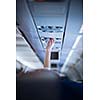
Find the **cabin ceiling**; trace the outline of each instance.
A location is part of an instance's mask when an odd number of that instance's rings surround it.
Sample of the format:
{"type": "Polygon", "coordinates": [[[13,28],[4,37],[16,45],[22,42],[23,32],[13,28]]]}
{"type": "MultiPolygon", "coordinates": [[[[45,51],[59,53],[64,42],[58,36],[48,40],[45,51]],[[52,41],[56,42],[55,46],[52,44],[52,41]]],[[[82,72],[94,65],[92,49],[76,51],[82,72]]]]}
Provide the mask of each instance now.
{"type": "Polygon", "coordinates": [[[36,54],[42,62],[42,64],[45,56],[45,49],[48,39],[52,37],[55,39],[55,44],[53,48],[53,51],[57,51],[60,52],[60,58],[59,62],[57,62],[59,66],[63,67],[62,71],[63,70],[67,64],[74,64],[77,59],[79,58],[82,53],[83,47],[83,31],[80,32],[81,29],[83,25],[83,13],[82,0],[64,0],[61,2],[57,2],[57,0],[54,1],[56,2],[48,2],[51,0],[48,0],[44,2],[38,2],[35,0],[17,0],[16,13],[17,11],[16,16],[19,29],[23,32],[27,39],[30,43],[34,49],[36,54]],[[79,41],[78,41],[76,46],[73,48],[78,37],[80,37],[79,41]],[[72,54],[69,53],[72,52],[72,54]]]}

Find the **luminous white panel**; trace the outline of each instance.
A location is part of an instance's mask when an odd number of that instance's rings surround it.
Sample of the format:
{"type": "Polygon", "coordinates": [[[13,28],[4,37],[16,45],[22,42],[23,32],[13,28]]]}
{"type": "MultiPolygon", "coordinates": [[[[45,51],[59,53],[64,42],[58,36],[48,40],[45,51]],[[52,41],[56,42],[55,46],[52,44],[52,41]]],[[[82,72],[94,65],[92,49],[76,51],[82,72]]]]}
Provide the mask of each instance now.
{"type": "Polygon", "coordinates": [[[83,23],[80,29],[79,33],[83,33],[83,23]]]}
{"type": "MultiPolygon", "coordinates": [[[[43,68],[43,64],[42,63],[36,55],[35,53],[30,47],[26,41],[22,36],[21,34],[17,35],[15,36],[17,36],[16,41],[16,59],[22,63],[24,65],[33,69],[43,68]],[[21,42],[20,40],[21,38],[21,42]]],[[[16,33],[18,34],[18,32],[16,33]]]]}
{"type": "Polygon", "coordinates": [[[74,50],[78,44],[80,40],[82,37],[82,35],[78,35],[73,45],[71,50],[70,51],[67,57],[63,66],[61,70],[63,72],[67,65],[72,55],[75,50],[74,50]]]}
{"type": "Polygon", "coordinates": [[[82,35],[78,35],[76,39],[72,48],[73,49],[75,49],[77,45],[82,37],[82,35]]]}
{"type": "Polygon", "coordinates": [[[63,66],[61,70],[62,73],[66,67],[67,63],[69,62],[70,58],[72,55],[74,51],[75,50],[70,50],[70,51],[67,57],[63,66]]]}

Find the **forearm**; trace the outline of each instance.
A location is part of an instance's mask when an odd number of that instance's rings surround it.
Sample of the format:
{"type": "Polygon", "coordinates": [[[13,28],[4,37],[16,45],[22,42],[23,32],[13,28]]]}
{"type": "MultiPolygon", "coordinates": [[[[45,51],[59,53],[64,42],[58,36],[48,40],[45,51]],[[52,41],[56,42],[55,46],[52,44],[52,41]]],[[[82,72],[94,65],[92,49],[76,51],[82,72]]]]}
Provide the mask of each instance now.
{"type": "Polygon", "coordinates": [[[50,63],[50,59],[51,51],[54,41],[53,37],[52,39],[51,37],[47,44],[45,56],[44,62],[44,66],[45,68],[49,68],[50,63]]]}
{"type": "Polygon", "coordinates": [[[46,49],[46,53],[44,61],[44,67],[47,68],[49,67],[50,61],[50,50],[48,49],[46,49]]]}

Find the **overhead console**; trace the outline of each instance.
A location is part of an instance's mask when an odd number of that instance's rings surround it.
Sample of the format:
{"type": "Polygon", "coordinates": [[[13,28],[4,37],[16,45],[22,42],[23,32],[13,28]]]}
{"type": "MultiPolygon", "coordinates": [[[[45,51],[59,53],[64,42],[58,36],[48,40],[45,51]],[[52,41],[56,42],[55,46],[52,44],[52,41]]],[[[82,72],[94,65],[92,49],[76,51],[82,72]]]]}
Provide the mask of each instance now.
{"type": "Polygon", "coordinates": [[[55,51],[55,50],[51,52],[50,62],[50,66],[52,69],[56,69],[57,71],[58,67],[58,63],[60,62],[60,51],[55,51]]]}
{"type": "Polygon", "coordinates": [[[38,26],[37,29],[38,27],[38,31],[43,45],[44,49],[46,48],[48,41],[50,38],[54,38],[54,42],[55,41],[53,48],[51,49],[57,51],[61,50],[62,41],[63,35],[63,27],[61,26],[38,26]]]}
{"type": "Polygon", "coordinates": [[[42,48],[38,48],[42,51],[43,51],[42,54],[39,54],[40,55],[44,58],[43,56],[45,55],[45,51],[47,44],[50,38],[54,38],[54,45],[52,49],[51,54],[50,64],[51,68],[54,68],[54,65],[56,69],[58,66],[59,61],[60,63],[60,53],[62,49],[63,44],[62,42],[64,37],[63,36],[64,31],[65,27],[66,14],[67,14],[68,1],[67,0],[34,0],[35,2],[31,2],[33,1],[29,0],[28,4],[29,8],[30,11],[37,30],[36,33],[38,36],[41,43],[42,48]],[[41,55],[43,54],[44,52],[44,55],[41,55]],[[51,2],[56,2],[54,3],[51,2]],[[39,1],[37,2],[35,1],[39,1]],[[57,56],[57,60],[56,58],[57,56]],[[43,3],[40,3],[41,2],[43,3]]]}

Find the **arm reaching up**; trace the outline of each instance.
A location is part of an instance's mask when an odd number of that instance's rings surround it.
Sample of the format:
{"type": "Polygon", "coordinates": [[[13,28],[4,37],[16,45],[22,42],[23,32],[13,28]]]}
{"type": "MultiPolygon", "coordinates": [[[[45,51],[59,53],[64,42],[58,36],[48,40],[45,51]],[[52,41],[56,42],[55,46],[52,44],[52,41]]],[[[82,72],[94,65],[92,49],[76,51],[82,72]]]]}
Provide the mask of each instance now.
{"type": "Polygon", "coordinates": [[[45,56],[44,63],[44,67],[47,68],[49,67],[50,62],[50,58],[51,50],[53,46],[54,42],[54,39],[52,38],[51,37],[47,44],[45,56]]]}

